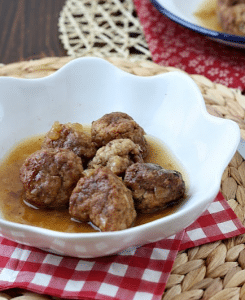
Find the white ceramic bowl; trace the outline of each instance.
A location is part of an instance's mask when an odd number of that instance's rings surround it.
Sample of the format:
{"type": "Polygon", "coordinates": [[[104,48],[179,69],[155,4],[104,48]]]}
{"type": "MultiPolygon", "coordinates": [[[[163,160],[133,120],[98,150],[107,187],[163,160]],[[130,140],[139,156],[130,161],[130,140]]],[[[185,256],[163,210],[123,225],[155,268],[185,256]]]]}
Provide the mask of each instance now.
{"type": "Polygon", "coordinates": [[[171,236],[191,224],[207,207],[218,193],[223,172],[236,150],[240,137],[239,127],[236,123],[209,115],[206,110],[203,98],[197,86],[189,76],[179,72],[173,72],[150,77],[140,77],[126,73],[104,60],[97,58],[80,58],[70,62],[54,74],[43,79],[17,79],[4,77],[0,78],[0,159],[6,154],[13,145],[22,139],[34,134],[43,133],[49,130],[55,120],[62,122],[71,122],[90,123],[106,113],[117,111],[126,112],[136,120],[145,130],[149,134],[161,139],[180,162],[184,168],[189,178],[189,199],[173,214],[144,225],[116,232],[74,233],[65,233],[9,222],[0,217],[0,232],[6,237],[17,242],[45,249],[59,254],[80,257],[92,257],[103,256],[116,253],[129,247],[136,246],[156,241],[171,236]]]}
{"type": "Polygon", "coordinates": [[[209,29],[202,26],[198,20],[195,16],[196,11],[202,6],[206,3],[211,0],[184,0],[186,1],[180,0],[151,0],[152,4],[163,14],[172,20],[181,25],[189,29],[197,32],[201,34],[214,41],[230,46],[238,48],[245,48],[245,37],[209,29]]]}

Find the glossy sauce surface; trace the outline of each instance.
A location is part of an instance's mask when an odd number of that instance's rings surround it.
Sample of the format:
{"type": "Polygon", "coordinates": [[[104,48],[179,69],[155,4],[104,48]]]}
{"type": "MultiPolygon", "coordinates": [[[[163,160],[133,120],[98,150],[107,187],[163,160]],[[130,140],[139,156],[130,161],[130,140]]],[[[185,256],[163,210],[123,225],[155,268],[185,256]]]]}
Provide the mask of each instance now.
{"type": "MultiPolygon", "coordinates": [[[[17,145],[0,164],[0,207],[1,213],[4,219],[14,222],[24,224],[50,229],[63,232],[94,232],[95,230],[90,224],[82,222],[77,222],[72,220],[67,210],[50,210],[36,209],[25,204],[22,198],[22,184],[19,178],[19,170],[25,159],[32,153],[39,149],[40,149],[43,138],[43,136],[35,136],[25,140],[17,145]]],[[[180,171],[186,181],[184,172],[160,141],[149,136],[146,136],[149,146],[149,155],[145,161],[148,162],[157,163],[167,169],[174,169],[180,171]]],[[[181,201],[180,203],[156,213],[148,214],[138,214],[134,227],[149,222],[172,213],[184,202],[181,201]]]]}
{"type": "Polygon", "coordinates": [[[223,30],[218,20],[216,13],[217,4],[217,0],[204,0],[203,2],[197,10],[194,15],[198,21],[201,26],[215,31],[223,32],[223,30]]]}

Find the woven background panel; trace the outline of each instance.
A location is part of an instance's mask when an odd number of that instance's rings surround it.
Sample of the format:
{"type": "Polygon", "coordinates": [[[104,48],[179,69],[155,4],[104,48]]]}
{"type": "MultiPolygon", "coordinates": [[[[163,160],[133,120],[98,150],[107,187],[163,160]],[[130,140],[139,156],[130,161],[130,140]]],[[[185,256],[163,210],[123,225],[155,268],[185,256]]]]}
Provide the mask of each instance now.
{"type": "MultiPolygon", "coordinates": [[[[209,299],[213,300],[218,299],[245,299],[245,237],[244,235],[208,244],[193,248],[183,251],[178,254],[175,262],[163,296],[164,300],[175,299],[173,300],[184,299],[209,299]]],[[[199,87],[204,98],[207,109],[211,114],[236,121],[240,127],[242,136],[245,140],[245,126],[244,119],[245,97],[239,91],[230,89],[219,84],[214,84],[204,76],[196,75],[189,75],[196,83],[199,87]]],[[[245,216],[245,161],[237,151],[223,174],[220,190],[243,224],[245,216]]],[[[20,78],[39,78],[49,75],[53,73],[71,60],[71,57],[54,57],[43,59],[0,66],[0,76],[10,76],[20,78]]],[[[107,60],[127,72],[140,76],[153,76],[158,74],[179,70],[171,67],[163,67],[149,61],[141,60],[133,62],[123,58],[112,57],[107,60]]],[[[55,299],[51,297],[39,295],[18,289],[7,290],[0,293],[0,299],[14,299],[18,300],[33,299],[55,299]]]]}
{"type": "Polygon", "coordinates": [[[144,59],[151,59],[151,55],[146,42],[138,19],[135,14],[135,8],[132,0],[111,0],[103,1],[95,0],[91,1],[87,0],[67,0],[61,12],[58,24],[60,33],[60,38],[69,56],[76,57],[85,56],[110,57],[114,56],[119,57],[129,58],[133,60],[144,59]]]}

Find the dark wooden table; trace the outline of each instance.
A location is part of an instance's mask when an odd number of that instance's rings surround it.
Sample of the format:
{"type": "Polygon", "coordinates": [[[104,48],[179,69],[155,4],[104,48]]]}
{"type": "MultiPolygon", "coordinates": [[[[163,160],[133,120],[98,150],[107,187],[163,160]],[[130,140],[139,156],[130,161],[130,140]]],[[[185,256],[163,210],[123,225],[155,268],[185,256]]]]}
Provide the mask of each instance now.
{"type": "Polygon", "coordinates": [[[67,55],[59,39],[58,22],[59,14],[63,7],[65,0],[0,0],[0,63],[6,64],[14,62],[33,59],[37,59],[49,56],[63,56],[67,55]]]}

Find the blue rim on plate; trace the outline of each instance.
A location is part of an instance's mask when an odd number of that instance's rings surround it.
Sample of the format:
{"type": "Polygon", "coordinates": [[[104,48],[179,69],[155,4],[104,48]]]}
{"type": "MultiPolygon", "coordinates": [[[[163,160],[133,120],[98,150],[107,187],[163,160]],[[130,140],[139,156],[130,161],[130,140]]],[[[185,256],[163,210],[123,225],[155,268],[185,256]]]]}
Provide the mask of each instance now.
{"type": "Polygon", "coordinates": [[[150,0],[151,2],[158,11],[173,21],[189,29],[206,36],[207,37],[214,41],[230,46],[242,48],[245,48],[245,37],[230,34],[216,31],[205,28],[192,23],[185,20],[179,17],[170,11],[165,8],[160,4],[158,0],[150,0]]]}

